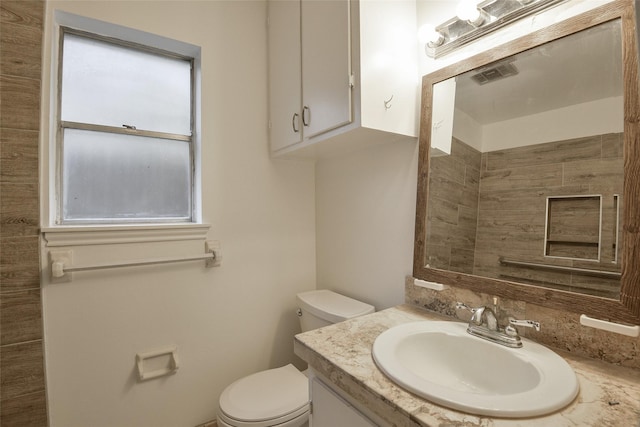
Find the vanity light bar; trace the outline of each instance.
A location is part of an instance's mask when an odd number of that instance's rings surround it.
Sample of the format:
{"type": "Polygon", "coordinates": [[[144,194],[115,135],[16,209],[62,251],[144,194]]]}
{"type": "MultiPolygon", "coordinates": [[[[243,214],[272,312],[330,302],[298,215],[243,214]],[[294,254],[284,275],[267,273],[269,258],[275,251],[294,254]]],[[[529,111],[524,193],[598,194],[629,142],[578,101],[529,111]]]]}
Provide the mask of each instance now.
{"type": "Polygon", "coordinates": [[[461,46],[477,39],[493,31],[509,24],[519,19],[559,4],[566,0],[484,0],[477,5],[478,14],[484,19],[473,21],[454,17],[436,27],[435,31],[440,36],[425,44],[425,53],[432,58],[437,58],[453,51],[461,46]]]}

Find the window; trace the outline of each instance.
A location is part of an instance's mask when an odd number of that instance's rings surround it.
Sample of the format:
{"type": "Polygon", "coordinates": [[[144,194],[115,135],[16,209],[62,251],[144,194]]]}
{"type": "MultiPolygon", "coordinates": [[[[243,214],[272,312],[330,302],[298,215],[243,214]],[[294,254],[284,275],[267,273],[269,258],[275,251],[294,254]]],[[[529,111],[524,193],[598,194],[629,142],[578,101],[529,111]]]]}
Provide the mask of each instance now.
{"type": "Polygon", "coordinates": [[[57,151],[57,224],[194,222],[194,181],[195,171],[193,130],[194,126],[194,59],[153,48],[64,28],[61,32],[57,151]]]}

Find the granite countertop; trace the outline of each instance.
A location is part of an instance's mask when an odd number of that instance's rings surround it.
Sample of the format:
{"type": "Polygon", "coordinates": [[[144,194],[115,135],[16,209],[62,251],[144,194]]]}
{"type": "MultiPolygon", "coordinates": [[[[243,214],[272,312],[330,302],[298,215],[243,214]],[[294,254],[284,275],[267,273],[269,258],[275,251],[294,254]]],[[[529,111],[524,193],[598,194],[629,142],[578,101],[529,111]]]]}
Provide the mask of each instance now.
{"type": "Polygon", "coordinates": [[[371,348],[376,337],[385,330],[399,324],[421,320],[452,320],[411,305],[402,305],[297,335],[294,342],[294,352],[309,364],[311,368],[350,395],[353,400],[393,426],[475,426],[508,427],[522,426],[539,427],[587,426],[640,427],[640,370],[625,368],[587,358],[576,356],[564,351],[553,349],[564,358],[576,372],[580,385],[580,393],[574,401],[561,411],[546,416],[522,419],[503,419],[472,415],[449,409],[427,401],[408,392],[393,383],[376,367],[371,354],[371,348]]]}

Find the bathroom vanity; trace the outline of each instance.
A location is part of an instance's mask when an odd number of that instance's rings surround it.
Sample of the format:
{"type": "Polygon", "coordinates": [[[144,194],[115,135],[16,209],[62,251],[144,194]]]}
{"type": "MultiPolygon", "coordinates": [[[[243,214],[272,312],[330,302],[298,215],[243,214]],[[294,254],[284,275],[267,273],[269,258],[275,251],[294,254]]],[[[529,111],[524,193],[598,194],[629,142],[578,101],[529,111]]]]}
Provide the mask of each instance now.
{"type": "MultiPolygon", "coordinates": [[[[330,410],[336,416],[339,412],[333,408],[340,407],[352,416],[354,412],[371,423],[361,425],[400,426],[437,426],[444,425],[560,427],[567,426],[637,426],[640,422],[640,370],[621,367],[587,358],[581,357],[555,349],[566,360],[576,373],[580,387],[578,397],[561,411],[540,417],[512,419],[478,416],[449,409],[432,403],[406,391],[394,383],[380,371],[373,361],[371,350],[377,336],[391,327],[405,323],[426,320],[452,320],[410,304],[395,307],[316,330],[297,335],[294,344],[295,353],[309,364],[312,389],[312,401],[314,401],[314,387],[326,387],[334,404],[322,402],[319,406],[314,403],[312,418],[324,416],[322,411],[330,410]]],[[[352,426],[349,421],[334,426],[352,426]]]]}
{"type": "MultiPolygon", "coordinates": [[[[640,266],[638,262],[640,205],[638,176],[640,153],[637,149],[639,96],[634,2],[617,0],[440,69],[423,78],[413,275],[405,290],[405,304],[295,336],[294,352],[309,364],[312,404],[311,427],[414,426],[640,427],[640,366],[637,335],[621,336],[584,327],[576,318],[586,316],[621,323],[611,330],[640,325],[640,266]],[[435,340],[390,353],[391,366],[413,367],[422,380],[445,376],[438,393],[408,392],[416,377],[402,383],[402,375],[384,374],[378,366],[376,339],[391,328],[412,322],[460,320],[460,301],[486,310],[492,300],[503,326],[507,318],[526,319],[543,329],[531,331],[532,341],[551,346],[563,365],[569,364],[580,390],[552,409],[533,413],[533,399],[552,400],[545,391],[527,399],[520,390],[530,391],[519,370],[491,360],[494,349],[479,348],[475,343],[457,347],[435,340]],[[553,97],[543,98],[544,111],[528,111],[520,117],[510,117],[515,133],[509,136],[503,131],[470,133],[468,123],[449,124],[442,145],[436,143],[446,122],[436,113],[442,83],[455,82],[455,92],[445,90],[458,111],[486,112],[498,104],[498,94],[513,95],[521,108],[530,105],[532,97],[518,90],[530,90],[534,94],[550,92],[529,83],[502,87],[496,82],[489,93],[465,92],[467,77],[474,82],[486,72],[517,63],[519,72],[500,82],[516,82],[533,69],[548,90],[552,81],[582,96],[591,85],[578,89],[572,84],[580,79],[571,69],[587,70],[584,81],[611,81],[614,92],[590,100],[601,129],[585,129],[585,115],[578,111],[585,99],[571,101],[571,105],[547,105],[553,97]],[[478,383],[481,397],[507,394],[527,403],[518,414],[505,415],[511,408],[501,399],[496,412],[474,411],[457,400],[441,398],[446,387],[469,382],[481,369],[485,375],[478,383]],[[571,55],[588,46],[583,58],[591,58],[596,45],[605,46],[601,73],[571,55]],[[526,69],[530,55],[542,58],[558,57],[557,72],[539,73],[539,66],[526,69]],[[485,107],[464,109],[457,101],[487,100],[485,107]],[[492,194],[479,194],[480,178],[496,185],[492,194]],[[553,164],[562,180],[546,182],[548,164],[553,164]],[[516,388],[492,388],[485,385],[511,379],[516,388]],[[425,355],[438,354],[435,366],[456,367],[447,371],[434,369],[425,355]],[[506,149],[500,136],[521,145],[506,149]],[[571,84],[553,78],[559,75],[571,75],[571,84]],[[607,111],[618,111],[613,121],[604,118],[607,111]],[[542,172],[534,176],[523,176],[523,170],[542,172]],[[564,164],[580,156],[581,165],[564,164]],[[537,163],[514,163],[516,150],[518,159],[537,163]],[[573,130],[560,125],[579,123],[573,130]],[[559,133],[545,136],[542,129],[559,133]],[[591,37],[606,37],[596,44],[591,37]],[[612,99],[616,108],[605,106],[612,99]],[[551,152],[555,159],[543,160],[551,152]],[[574,213],[586,221],[578,223],[574,213]],[[486,363],[475,363],[482,355],[486,363]],[[413,286],[416,277],[423,285],[413,286]],[[531,181],[536,187],[525,191],[531,181]],[[560,118],[559,108],[568,114],[560,118]],[[524,136],[533,136],[526,145],[524,136]]],[[[532,387],[560,374],[551,363],[540,363],[540,374],[528,383],[532,387]]],[[[393,341],[386,347],[399,349],[407,342],[393,341]]],[[[497,331],[498,318],[493,316],[492,331],[497,331]]],[[[412,333],[410,326],[394,329],[412,333]]]]}

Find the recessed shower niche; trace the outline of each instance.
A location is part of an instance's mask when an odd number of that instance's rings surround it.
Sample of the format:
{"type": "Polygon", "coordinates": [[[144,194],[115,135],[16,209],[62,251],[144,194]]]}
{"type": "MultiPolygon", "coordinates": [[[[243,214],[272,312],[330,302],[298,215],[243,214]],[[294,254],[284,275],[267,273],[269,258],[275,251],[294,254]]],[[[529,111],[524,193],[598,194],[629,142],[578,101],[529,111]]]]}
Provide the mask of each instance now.
{"type": "Polygon", "coordinates": [[[598,195],[582,195],[578,196],[553,196],[547,197],[545,234],[545,256],[598,261],[600,257],[601,239],[602,196],[598,195]]]}

